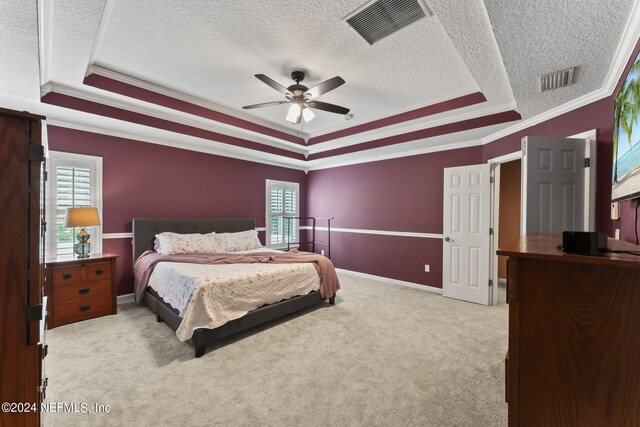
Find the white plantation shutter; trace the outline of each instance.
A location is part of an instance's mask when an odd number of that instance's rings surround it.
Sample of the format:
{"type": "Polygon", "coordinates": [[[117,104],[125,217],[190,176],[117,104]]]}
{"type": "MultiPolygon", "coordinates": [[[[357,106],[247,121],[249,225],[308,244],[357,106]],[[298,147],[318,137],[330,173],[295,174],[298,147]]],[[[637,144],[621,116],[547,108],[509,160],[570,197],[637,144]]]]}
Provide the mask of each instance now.
{"type": "Polygon", "coordinates": [[[266,180],[266,242],[267,246],[285,246],[289,241],[294,242],[298,242],[298,220],[286,220],[285,217],[299,217],[299,184],[290,182],[266,180]]]}
{"type": "MultiPolygon", "coordinates": [[[[65,227],[65,209],[73,207],[97,207],[102,221],[101,202],[101,158],[96,157],[50,151],[48,165],[48,207],[47,212],[48,250],[51,257],[73,254],[73,245],[76,241],[76,235],[80,229],[65,227]]],[[[86,230],[91,234],[92,252],[97,253],[102,251],[101,227],[90,227],[86,230]]]]}

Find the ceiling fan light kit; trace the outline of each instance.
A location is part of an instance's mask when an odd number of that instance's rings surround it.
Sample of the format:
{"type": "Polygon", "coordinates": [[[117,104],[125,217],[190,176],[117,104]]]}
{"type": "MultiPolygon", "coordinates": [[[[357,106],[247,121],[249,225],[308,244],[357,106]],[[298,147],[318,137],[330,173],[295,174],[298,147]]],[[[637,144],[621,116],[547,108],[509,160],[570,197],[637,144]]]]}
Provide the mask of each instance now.
{"type": "Polygon", "coordinates": [[[305,123],[311,121],[315,116],[314,109],[345,115],[349,113],[349,109],[341,106],[314,100],[315,98],[336,88],[346,83],[341,77],[337,76],[323,82],[310,89],[306,86],[299,83],[304,80],[305,74],[301,71],[293,71],[290,76],[296,83],[286,88],[267,76],[262,74],[256,74],[255,77],[285,96],[286,101],[276,101],[250,105],[242,107],[244,109],[251,109],[260,108],[289,103],[291,104],[285,119],[294,124],[300,123],[304,119],[305,123]]]}

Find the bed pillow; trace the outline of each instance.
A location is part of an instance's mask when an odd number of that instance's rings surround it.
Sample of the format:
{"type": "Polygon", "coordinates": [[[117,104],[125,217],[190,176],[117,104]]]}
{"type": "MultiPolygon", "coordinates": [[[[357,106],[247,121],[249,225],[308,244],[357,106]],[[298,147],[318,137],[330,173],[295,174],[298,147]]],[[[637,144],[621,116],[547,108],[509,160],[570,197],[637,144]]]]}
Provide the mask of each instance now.
{"type": "Polygon", "coordinates": [[[255,249],[263,247],[258,237],[258,232],[255,230],[248,230],[248,231],[229,233],[220,233],[216,234],[216,238],[218,245],[222,247],[225,252],[230,252],[255,249]]]}
{"type": "Polygon", "coordinates": [[[224,248],[219,245],[215,232],[204,234],[197,233],[191,234],[183,234],[168,232],[164,232],[156,235],[154,246],[156,252],[162,255],[189,253],[197,254],[208,253],[220,253],[224,252],[224,248]]]}

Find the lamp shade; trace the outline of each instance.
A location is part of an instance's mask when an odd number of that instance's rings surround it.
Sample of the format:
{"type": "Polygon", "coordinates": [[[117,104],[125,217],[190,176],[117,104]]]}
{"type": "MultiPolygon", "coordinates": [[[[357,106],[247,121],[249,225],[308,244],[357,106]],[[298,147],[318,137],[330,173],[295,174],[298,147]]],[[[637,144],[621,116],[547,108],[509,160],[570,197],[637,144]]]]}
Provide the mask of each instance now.
{"type": "Polygon", "coordinates": [[[101,225],[100,220],[97,209],[92,207],[84,207],[80,208],[67,208],[65,218],[65,227],[80,227],[97,226],[101,225]]]}

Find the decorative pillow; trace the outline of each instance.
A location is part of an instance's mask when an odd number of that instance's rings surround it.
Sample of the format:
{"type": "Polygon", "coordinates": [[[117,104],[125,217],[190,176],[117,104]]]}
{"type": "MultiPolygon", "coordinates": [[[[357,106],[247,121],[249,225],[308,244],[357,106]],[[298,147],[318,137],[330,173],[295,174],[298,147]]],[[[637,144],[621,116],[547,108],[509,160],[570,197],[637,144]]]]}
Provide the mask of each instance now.
{"type": "Polygon", "coordinates": [[[183,234],[168,232],[164,232],[156,235],[156,239],[154,245],[155,250],[162,255],[189,253],[220,253],[224,252],[224,248],[219,245],[216,236],[215,232],[204,234],[195,233],[193,234],[183,234]]]}
{"type": "Polygon", "coordinates": [[[222,247],[225,252],[230,252],[260,248],[263,247],[258,237],[258,232],[255,230],[248,230],[248,231],[229,233],[220,233],[216,234],[216,238],[218,245],[222,247]]]}

